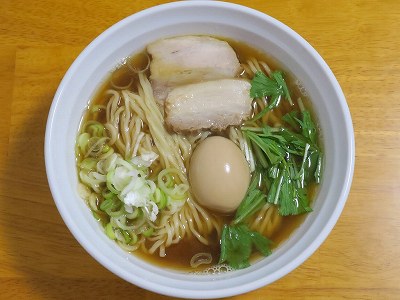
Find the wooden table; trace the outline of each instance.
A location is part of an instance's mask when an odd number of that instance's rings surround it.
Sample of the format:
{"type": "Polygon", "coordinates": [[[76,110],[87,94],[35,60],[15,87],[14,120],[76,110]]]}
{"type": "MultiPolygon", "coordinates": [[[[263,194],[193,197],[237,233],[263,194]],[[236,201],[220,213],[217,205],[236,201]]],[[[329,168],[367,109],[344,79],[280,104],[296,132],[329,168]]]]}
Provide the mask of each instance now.
{"type": "MultiPolygon", "coordinates": [[[[119,279],[89,256],[70,234],[57,211],[48,187],[44,166],[43,145],[47,114],[58,84],[69,66],[86,45],[104,30],[121,19],[143,9],[166,1],[46,0],[27,1],[19,0],[2,0],[0,6],[0,144],[1,192],[0,197],[0,299],[112,299],[171,299],[141,289],[119,279]]],[[[269,286],[231,299],[278,299],[297,298],[400,299],[400,51],[400,1],[299,0],[295,1],[270,0],[236,1],[260,10],[286,23],[311,43],[330,65],[345,93],[353,118],[356,140],[356,163],[353,184],[347,204],[335,228],[326,241],[311,258],[293,272],[269,286]]]]}

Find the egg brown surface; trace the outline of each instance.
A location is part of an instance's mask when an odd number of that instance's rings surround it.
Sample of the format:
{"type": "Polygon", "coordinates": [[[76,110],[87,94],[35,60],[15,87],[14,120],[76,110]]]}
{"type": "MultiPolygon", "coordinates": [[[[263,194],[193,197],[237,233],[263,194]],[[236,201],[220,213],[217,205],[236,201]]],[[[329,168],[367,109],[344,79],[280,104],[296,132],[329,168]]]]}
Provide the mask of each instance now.
{"type": "Polygon", "coordinates": [[[215,212],[226,214],[230,214],[235,211],[243,199],[249,186],[250,178],[250,172],[248,164],[242,152],[235,143],[228,139],[220,136],[213,136],[206,139],[197,146],[191,158],[189,170],[189,179],[192,191],[199,204],[215,212]]]}

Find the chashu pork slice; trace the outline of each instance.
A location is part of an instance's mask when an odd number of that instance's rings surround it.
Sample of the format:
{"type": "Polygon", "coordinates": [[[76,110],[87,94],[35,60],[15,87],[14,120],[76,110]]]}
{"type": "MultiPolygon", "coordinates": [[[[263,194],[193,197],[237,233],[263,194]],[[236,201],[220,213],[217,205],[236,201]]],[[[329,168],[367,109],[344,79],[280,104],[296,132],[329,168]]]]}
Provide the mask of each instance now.
{"type": "Polygon", "coordinates": [[[197,131],[203,129],[222,130],[231,125],[240,125],[242,121],[250,116],[252,99],[250,97],[250,89],[251,85],[247,80],[241,79],[223,79],[186,85],[174,88],[168,95],[165,104],[166,124],[176,132],[180,132],[197,131]]]}
{"type": "Polygon", "coordinates": [[[152,59],[150,65],[151,79],[154,92],[157,99],[164,100],[171,89],[177,86],[192,83],[227,78],[233,78],[240,72],[241,67],[236,54],[232,48],[227,42],[206,36],[181,36],[159,40],[147,46],[147,50],[152,59]]]}

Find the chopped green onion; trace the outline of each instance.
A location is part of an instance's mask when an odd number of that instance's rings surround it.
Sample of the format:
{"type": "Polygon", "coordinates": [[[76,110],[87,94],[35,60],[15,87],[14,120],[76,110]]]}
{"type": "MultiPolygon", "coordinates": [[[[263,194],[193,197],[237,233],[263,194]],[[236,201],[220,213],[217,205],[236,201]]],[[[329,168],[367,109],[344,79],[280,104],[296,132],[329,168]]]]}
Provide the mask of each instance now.
{"type": "Polygon", "coordinates": [[[142,214],[141,210],[135,207],[133,207],[133,212],[128,214],[126,214],[126,216],[127,218],[132,220],[141,216],[141,212],[142,214]]]}
{"type": "Polygon", "coordinates": [[[102,196],[106,199],[109,199],[114,197],[116,195],[110,191],[106,189],[105,188],[102,192],[102,196]]]}
{"type": "Polygon", "coordinates": [[[117,194],[119,193],[118,190],[115,189],[112,183],[113,182],[113,178],[115,173],[115,171],[113,170],[107,173],[106,182],[107,187],[112,193],[117,194]]]}
{"type": "Polygon", "coordinates": [[[100,205],[100,209],[103,211],[106,211],[112,208],[114,204],[113,205],[114,199],[112,198],[107,198],[109,199],[105,199],[100,205]]]}
{"type": "Polygon", "coordinates": [[[154,232],[154,228],[152,227],[150,227],[142,233],[145,237],[149,237],[152,236],[153,232],[154,232]]]}
{"type": "Polygon", "coordinates": [[[111,149],[109,145],[108,144],[104,144],[103,148],[102,149],[102,153],[106,153],[111,149]]]}
{"type": "Polygon", "coordinates": [[[105,232],[106,234],[110,239],[115,240],[116,238],[113,228],[112,224],[110,223],[108,223],[105,227],[105,232]]]}
{"type": "Polygon", "coordinates": [[[91,110],[92,113],[94,113],[98,112],[102,110],[105,110],[106,108],[106,106],[104,105],[94,105],[91,110]]]}
{"type": "Polygon", "coordinates": [[[161,190],[162,189],[156,188],[155,193],[155,202],[157,205],[159,209],[164,209],[167,204],[167,198],[166,194],[161,190]]]}
{"type": "Polygon", "coordinates": [[[110,208],[106,210],[106,212],[109,216],[114,217],[118,217],[126,213],[123,203],[121,201],[117,200],[118,201],[114,201],[113,206],[110,208]]]}
{"type": "Polygon", "coordinates": [[[93,137],[103,137],[105,132],[104,127],[102,124],[96,121],[91,121],[90,123],[86,125],[86,131],[93,137]]]}
{"type": "Polygon", "coordinates": [[[167,188],[171,188],[175,186],[173,185],[175,184],[173,176],[170,174],[166,174],[163,176],[163,180],[165,184],[165,185],[167,188]]]}
{"type": "Polygon", "coordinates": [[[85,133],[80,134],[77,140],[78,145],[82,152],[85,153],[89,142],[90,136],[90,134],[85,132],[85,133]]]}
{"type": "Polygon", "coordinates": [[[92,213],[94,217],[97,221],[100,221],[101,219],[100,215],[95,211],[92,211],[92,213]]]}
{"type": "Polygon", "coordinates": [[[129,232],[125,230],[121,230],[121,232],[123,236],[126,243],[129,244],[132,240],[132,238],[129,232]]]}
{"type": "Polygon", "coordinates": [[[129,245],[133,245],[137,243],[138,239],[138,237],[134,232],[130,232],[131,242],[130,240],[129,245]]]}
{"type": "Polygon", "coordinates": [[[79,165],[81,169],[88,170],[88,171],[95,170],[98,160],[97,160],[93,158],[85,158],[84,161],[83,159],[79,165]]]}

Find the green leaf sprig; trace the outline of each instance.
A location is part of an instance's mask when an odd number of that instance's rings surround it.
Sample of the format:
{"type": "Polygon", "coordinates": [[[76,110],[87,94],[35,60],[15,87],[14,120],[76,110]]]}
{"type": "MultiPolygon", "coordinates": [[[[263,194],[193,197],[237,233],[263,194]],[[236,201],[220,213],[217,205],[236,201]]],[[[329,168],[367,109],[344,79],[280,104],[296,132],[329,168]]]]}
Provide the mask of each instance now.
{"type": "Polygon", "coordinates": [[[248,217],[252,215],[260,209],[266,202],[266,195],[259,189],[261,177],[261,169],[257,168],[254,172],[248,189],[245,197],[236,211],[235,216],[230,225],[224,225],[224,226],[221,238],[221,253],[219,263],[228,263],[232,268],[237,269],[244,268],[249,266],[249,259],[254,248],[267,257],[271,252],[270,247],[271,241],[259,233],[251,230],[249,228],[245,223],[248,217]]]}
{"type": "MultiPolygon", "coordinates": [[[[247,224],[247,220],[264,206],[266,202],[277,206],[279,214],[283,216],[296,215],[312,211],[307,194],[307,186],[312,182],[320,183],[322,163],[322,153],[317,144],[317,130],[309,112],[305,110],[303,104],[299,98],[300,112],[294,110],[284,116],[283,120],[291,129],[284,127],[275,128],[264,124],[260,127],[241,126],[242,131],[254,155],[256,162],[256,169],[253,174],[248,190],[245,197],[239,206],[232,222],[224,226],[221,238],[221,252],[219,263],[226,263],[235,269],[248,268],[251,254],[254,249],[266,256],[271,254],[270,246],[272,242],[268,238],[257,232],[250,229],[247,224]]],[[[252,125],[268,111],[278,106],[282,96],[293,105],[282,71],[274,71],[270,78],[261,72],[257,72],[251,82],[250,96],[253,98],[270,97],[268,105],[247,123],[252,125]]]]}
{"type": "Polygon", "coordinates": [[[285,115],[282,119],[291,126],[298,129],[300,133],[281,127],[277,128],[266,125],[262,127],[242,127],[243,134],[250,140],[258,162],[266,170],[265,175],[271,184],[267,195],[267,202],[277,205],[282,216],[292,215],[296,215],[312,211],[310,206],[306,188],[310,182],[320,183],[322,164],[322,154],[317,144],[317,132],[316,127],[311,118],[310,114],[307,110],[303,110],[301,114],[295,111],[285,115]]]}
{"type": "Polygon", "coordinates": [[[225,263],[225,262],[235,269],[239,269],[247,267],[250,265],[249,260],[253,247],[254,247],[265,256],[271,255],[270,245],[271,241],[259,233],[251,230],[244,224],[238,224],[236,225],[224,225],[224,226],[221,238],[221,253],[219,263],[225,263]]]}
{"type": "Polygon", "coordinates": [[[259,98],[270,97],[269,104],[261,111],[257,115],[252,118],[253,122],[259,119],[267,112],[278,106],[282,96],[292,105],[294,105],[290,96],[289,90],[284,79],[283,73],[280,71],[275,71],[271,73],[271,77],[269,77],[262,72],[258,70],[251,81],[250,98],[259,98]]]}

